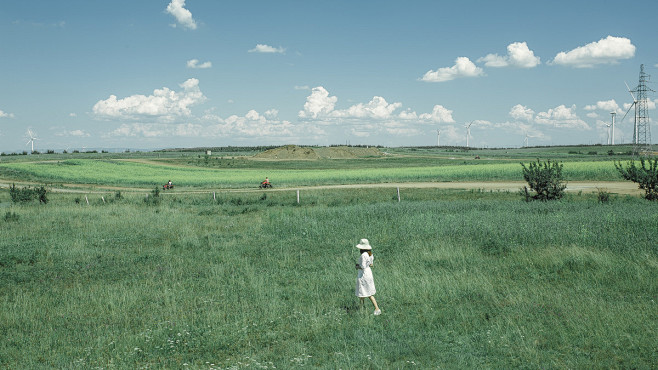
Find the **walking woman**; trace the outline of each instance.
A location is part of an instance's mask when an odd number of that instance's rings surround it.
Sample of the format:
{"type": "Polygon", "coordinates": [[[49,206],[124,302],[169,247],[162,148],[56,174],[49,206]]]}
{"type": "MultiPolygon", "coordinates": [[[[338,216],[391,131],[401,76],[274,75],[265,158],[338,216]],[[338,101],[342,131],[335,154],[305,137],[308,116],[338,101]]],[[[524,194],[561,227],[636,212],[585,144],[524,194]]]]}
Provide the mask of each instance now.
{"type": "Polygon", "coordinates": [[[373,266],[374,258],[372,254],[372,248],[369,243],[368,239],[361,239],[356,248],[360,250],[360,254],[356,268],[358,271],[356,282],[356,296],[360,298],[362,307],[364,304],[364,300],[367,296],[373,304],[375,309],[374,315],[380,315],[381,311],[378,306],[374,296],[376,292],[373,276],[371,268],[373,266]]]}

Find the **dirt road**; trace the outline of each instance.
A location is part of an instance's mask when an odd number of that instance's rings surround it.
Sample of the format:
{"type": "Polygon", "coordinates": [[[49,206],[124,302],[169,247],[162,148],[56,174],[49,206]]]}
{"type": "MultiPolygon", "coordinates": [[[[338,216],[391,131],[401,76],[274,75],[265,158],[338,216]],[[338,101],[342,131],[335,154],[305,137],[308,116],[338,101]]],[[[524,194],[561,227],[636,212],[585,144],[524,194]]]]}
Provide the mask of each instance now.
{"type": "MultiPolygon", "coordinates": [[[[229,189],[197,188],[185,188],[163,192],[163,194],[205,193],[210,191],[225,192],[279,191],[289,191],[299,189],[341,189],[386,188],[427,188],[468,190],[473,189],[480,189],[484,191],[508,191],[515,192],[527,184],[523,182],[414,182],[367,184],[334,185],[276,188],[265,190],[255,188],[229,189]]],[[[575,181],[567,183],[566,192],[577,192],[590,193],[602,190],[615,194],[643,195],[643,191],[637,188],[637,184],[630,182],[596,181],[575,181]]],[[[66,184],[62,187],[48,189],[53,192],[70,193],[105,193],[117,191],[128,192],[150,192],[153,188],[143,188],[100,186],[80,184],[66,184]]],[[[17,183],[16,186],[39,186],[42,184],[30,183],[17,183]]],[[[12,183],[0,182],[0,188],[9,188],[12,183]]]]}

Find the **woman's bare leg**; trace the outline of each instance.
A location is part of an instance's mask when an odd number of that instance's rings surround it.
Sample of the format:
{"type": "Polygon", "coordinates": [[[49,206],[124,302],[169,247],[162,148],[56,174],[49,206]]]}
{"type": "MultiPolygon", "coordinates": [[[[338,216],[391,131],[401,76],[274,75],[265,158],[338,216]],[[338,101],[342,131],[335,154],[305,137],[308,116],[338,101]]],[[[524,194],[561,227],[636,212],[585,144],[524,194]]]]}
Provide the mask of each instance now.
{"type": "Polygon", "coordinates": [[[379,310],[379,308],[376,301],[374,296],[370,296],[369,298],[373,304],[375,308],[375,310],[379,310]]]}

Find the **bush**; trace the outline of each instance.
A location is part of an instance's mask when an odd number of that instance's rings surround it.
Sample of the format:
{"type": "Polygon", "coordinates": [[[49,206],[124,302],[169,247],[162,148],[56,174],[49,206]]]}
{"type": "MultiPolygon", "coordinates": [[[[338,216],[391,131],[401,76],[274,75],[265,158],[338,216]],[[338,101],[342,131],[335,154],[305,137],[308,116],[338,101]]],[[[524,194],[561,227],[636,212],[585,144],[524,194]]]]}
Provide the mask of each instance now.
{"type": "Polygon", "coordinates": [[[17,203],[26,203],[36,199],[41,203],[48,204],[47,191],[44,186],[39,187],[34,189],[29,187],[25,188],[17,188],[14,183],[10,188],[10,195],[12,202],[17,203]]]}
{"type": "Polygon", "coordinates": [[[658,191],[657,187],[658,183],[658,157],[646,159],[641,157],[640,161],[640,167],[637,166],[635,161],[631,160],[627,163],[625,169],[621,162],[615,162],[615,166],[624,179],[629,180],[638,184],[639,188],[645,190],[645,199],[650,200],[658,200],[658,191]]]}
{"type": "Polygon", "coordinates": [[[537,194],[533,195],[530,194],[528,187],[524,186],[521,190],[521,194],[524,196],[526,201],[535,200],[543,201],[561,199],[564,195],[564,191],[567,185],[563,182],[562,169],[563,165],[559,163],[550,161],[544,162],[536,161],[538,162],[532,162],[526,167],[522,162],[523,174],[524,179],[528,182],[530,189],[537,194]]]}
{"type": "Polygon", "coordinates": [[[610,199],[610,193],[604,189],[597,189],[598,191],[597,198],[600,203],[607,203],[610,199]]]}
{"type": "Polygon", "coordinates": [[[7,211],[4,217],[4,219],[6,222],[17,221],[19,220],[19,215],[15,213],[7,211]]]}
{"type": "Polygon", "coordinates": [[[149,205],[159,205],[161,201],[160,194],[160,190],[158,186],[156,186],[149,196],[149,195],[144,199],[145,203],[149,205]]]}

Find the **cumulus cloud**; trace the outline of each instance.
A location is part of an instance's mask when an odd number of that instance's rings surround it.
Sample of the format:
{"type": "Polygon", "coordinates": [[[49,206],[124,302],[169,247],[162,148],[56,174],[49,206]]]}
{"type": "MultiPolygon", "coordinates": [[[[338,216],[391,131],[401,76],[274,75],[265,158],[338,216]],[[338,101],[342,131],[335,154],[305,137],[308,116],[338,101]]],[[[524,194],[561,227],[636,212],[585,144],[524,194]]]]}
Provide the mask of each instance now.
{"type": "Polygon", "coordinates": [[[455,122],[452,116],[453,111],[446,108],[441,105],[435,105],[431,113],[425,113],[420,115],[419,118],[430,122],[439,123],[443,122],[450,123],[455,122]]]}
{"type": "Polygon", "coordinates": [[[509,115],[513,118],[517,120],[530,121],[533,119],[534,115],[535,112],[531,109],[520,104],[517,104],[510,109],[509,115]]]}
{"type": "Polygon", "coordinates": [[[334,96],[329,96],[329,92],[324,87],[320,86],[312,89],[311,91],[311,95],[308,96],[304,105],[304,110],[298,112],[298,117],[314,119],[322,115],[328,115],[334,108],[338,98],[334,96]]]}
{"type": "Polygon", "coordinates": [[[567,52],[559,52],[550,64],[555,64],[580,68],[589,68],[599,64],[616,64],[622,59],[629,59],[634,57],[636,48],[628,38],[608,36],[607,38],[579,47],[567,52]]]}
{"type": "Polygon", "coordinates": [[[181,124],[167,124],[145,123],[133,123],[131,124],[123,124],[119,127],[106,135],[110,137],[142,137],[146,138],[169,137],[199,137],[203,136],[206,130],[202,125],[198,124],[185,123],[181,124]]]}
{"type": "Polygon", "coordinates": [[[12,113],[8,113],[1,110],[0,111],[0,118],[14,118],[14,114],[12,113]]]}
{"type": "Polygon", "coordinates": [[[475,65],[468,57],[458,57],[455,61],[455,65],[451,67],[440,68],[435,71],[431,70],[425,73],[421,79],[422,81],[431,82],[443,82],[453,80],[457,78],[468,77],[476,77],[484,75],[483,70],[475,65]]]}
{"type": "Polygon", "coordinates": [[[517,104],[511,108],[509,115],[517,121],[525,121],[529,124],[536,124],[556,127],[559,128],[567,128],[572,129],[587,130],[591,129],[589,125],[581,119],[578,116],[575,112],[576,106],[567,107],[563,105],[550,109],[544,112],[540,112],[536,114],[533,110],[520,104],[517,104]]]}
{"type": "MultiPolygon", "coordinates": [[[[185,8],[185,0],[172,0],[168,5],[165,11],[175,17],[178,23],[185,28],[191,29],[193,30],[197,28],[196,23],[192,16],[191,12],[185,8]]],[[[176,24],[171,25],[176,27],[176,24]]]]}
{"type": "Polygon", "coordinates": [[[188,61],[187,62],[187,68],[198,69],[204,69],[211,68],[213,64],[209,61],[204,62],[200,64],[198,59],[192,59],[188,61]]]}
{"type": "Polygon", "coordinates": [[[98,101],[93,107],[93,113],[98,117],[102,118],[125,119],[131,120],[142,119],[153,119],[157,121],[170,122],[182,117],[186,117],[191,115],[190,107],[207,100],[199,88],[199,80],[192,78],[179,85],[183,91],[177,92],[165,87],[161,89],[154,90],[153,94],[148,96],[142,95],[133,95],[119,100],[115,95],[111,95],[108,99],[98,101]]]}
{"type": "Polygon", "coordinates": [[[371,101],[366,104],[360,103],[352,106],[345,110],[334,110],[331,114],[332,117],[347,118],[364,118],[385,119],[390,118],[395,110],[401,106],[401,103],[388,103],[383,97],[375,96],[371,101]]]}
{"type": "Polygon", "coordinates": [[[329,95],[329,92],[323,87],[319,86],[312,89],[311,93],[308,97],[303,110],[298,112],[298,116],[303,119],[315,119],[327,121],[346,120],[360,120],[364,122],[379,121],[412,121],[429,123],[450,122],[454,122],[452,115],[452,111],[440,105],[435,105],[431,113],[418,114],[414,111],[408,109],[396,114],[396,112],[403,104],[399,102],[388,103],[385,98],[378,96],[373,97],[368,103],[358,103],[345,109],[335,109],[337,97],[329,95]]]}
{"type": "Polygon", "coordinates": [[[610,99],[612,100],[602,101],[598,101],[596,104],[590,105],[585,106],[584,109],[588,111],[603,110],[603,111],[621,113],[621,109],[614,99],[610,99]]]}
{"type": "Polygon", "coordinates": [[[560,105],[560,106],[550,109],[545,112],[540,112],[536,114],[535,121],[536,123],[544,125],[549,125],[560,128],[567,128],[572,129],[587,130],[591,129],[589,125],[577,116],[575,112],[576,106],[567,107],[564,105],[560,105]]]}
{"type": "Polygon", "coordinates": [[[528,48],[526,42],[516,42],[507,46],[508,55],[504,56],[500,56],[497,54],[489,54],[482,58],[478,59],[478,62],[484,62],[486,67],[509,67],[507,66],[522,68],[533,68],[540,64],[540,58],[534,55],[534,52],[528,48]]]}
{"type": "Polygon", "coordinates": [[[248,50],[248,52],[253,53],[279,53],[283,54],[285,52],[285,48],[280,47],[278,48],[273,47],[265,44],[257,44],[255,48],[248,50]]]}

